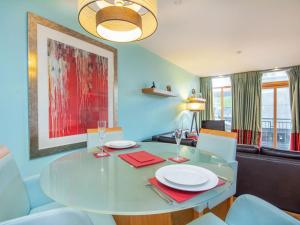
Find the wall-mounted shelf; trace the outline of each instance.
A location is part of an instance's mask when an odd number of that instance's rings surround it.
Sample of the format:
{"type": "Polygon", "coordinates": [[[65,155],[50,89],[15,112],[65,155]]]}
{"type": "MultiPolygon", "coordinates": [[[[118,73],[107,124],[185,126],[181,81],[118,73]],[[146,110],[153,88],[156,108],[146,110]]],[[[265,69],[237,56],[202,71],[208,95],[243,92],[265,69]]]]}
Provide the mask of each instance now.
{"type": "Polygon", "coordinates": [[[143,88],[142,91],[144,94],[148,94],[161,96],[168,97],[177,97],[174,93],[166,90],[162,90],[155,88],[143,88]]]}

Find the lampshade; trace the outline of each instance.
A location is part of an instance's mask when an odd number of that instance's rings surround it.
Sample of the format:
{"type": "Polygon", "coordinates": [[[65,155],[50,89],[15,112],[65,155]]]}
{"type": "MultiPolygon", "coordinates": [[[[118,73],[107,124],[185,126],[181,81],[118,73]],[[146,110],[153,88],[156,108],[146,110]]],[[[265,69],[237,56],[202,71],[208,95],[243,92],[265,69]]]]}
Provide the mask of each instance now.
{"type": "Polygon", "coordinates": [[[186,104],[186,109],[190,111],[196,112],[205,110],[205,106],[206,100],[201,98],[189,98],[187,103],[186,104]]]}
{"type": "Polygon", "coordinates": [[[128,42],[145,39],[154,33],[157,28],[157,4],[156,0],[83,0],[78,0],[78,19],[81,26],[88,32],[97,37],[108,40],[118,42],[128,42]]]}

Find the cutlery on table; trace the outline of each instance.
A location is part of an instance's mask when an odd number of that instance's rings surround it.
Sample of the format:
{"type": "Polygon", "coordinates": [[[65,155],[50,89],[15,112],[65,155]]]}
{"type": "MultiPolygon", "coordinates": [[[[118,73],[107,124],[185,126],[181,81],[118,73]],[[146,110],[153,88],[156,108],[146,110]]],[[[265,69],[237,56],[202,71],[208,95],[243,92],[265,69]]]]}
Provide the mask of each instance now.
{"type": "Polygon", "coordinates": [[[231,181],[227,178],[223,176],[219,176],[218,174],[218,178],[226,182],[232,183],[232,181],[231,181]]]}
{"type": "Polygon", "coordinates": [[[173,204],[174,202],[170,197],[161,191],[156,187],[150,183],[147,183],[145,186],[150,188],[160,197],[164,200],[165,200],[165,202],[169,204],[173,204]]]}

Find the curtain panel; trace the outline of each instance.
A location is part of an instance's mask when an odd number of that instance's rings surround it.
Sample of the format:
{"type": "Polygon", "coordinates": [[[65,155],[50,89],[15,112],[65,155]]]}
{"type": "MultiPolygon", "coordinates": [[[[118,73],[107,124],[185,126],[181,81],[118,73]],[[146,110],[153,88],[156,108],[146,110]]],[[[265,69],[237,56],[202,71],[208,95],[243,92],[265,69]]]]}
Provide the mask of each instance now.
{"type": "Polygon", "coordinates": [[[260,145],[261,141],[261,80],[262,74],[259,72],[245,72],[247,73],[234,74],[231,76],[232,94],[232,131],[238,133],[238,144],[245,144],[260,145]]]}
{"type": "Polygon", "coordinates": [[[200,91],[202,95],[203,98],[206,99],[206,107],[205,111],[203,111],[199,112],[199,126],[201,129],[202,120],[212,120],[213,118],[213,95],[212,82],[212,78],[208,77],[203,77],[205,78],[200,78],[200,91]]]}
{"type": "Polygon", "coordinates": [[[291,137],[290,150],[300,151],[300,66],[298,66],[291,68],[288,73],[289,79],[290,103],[291,109],[292,126],[291,137]]]}

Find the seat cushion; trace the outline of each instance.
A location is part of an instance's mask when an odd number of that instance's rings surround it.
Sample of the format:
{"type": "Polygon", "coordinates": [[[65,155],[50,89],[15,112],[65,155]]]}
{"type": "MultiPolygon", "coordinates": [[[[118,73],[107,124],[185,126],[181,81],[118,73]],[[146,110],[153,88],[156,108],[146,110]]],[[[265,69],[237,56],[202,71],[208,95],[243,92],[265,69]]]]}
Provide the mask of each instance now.
{"type": "MultiPolygon", "coordinates": [[[[5,222],[5,225],[93,225],[91,220],[90,219],[86,214],[82,213],[79,211],[66,208],[60,208],[62,209],[57,209],[43,212],[30,215],[11,220],[5,222]]],[[[112,225],[114,224],[107,223],[103,223],[103,225],[112,225]]]]}
{"type": "MultiPolygon", "coordinates": [[[[169,143],[176,144],[176,142],[175,137],[171,137],[159,136],[158,141],[158,142],[169,143]]],[[[195,145],[196,147],[196,142],[194,140],[190,139],[182,139],[181,141],[181,145],[185,145],[194,147],[195,145]]]]}
{"type": "Polygon", "coordinates": [[[231,207],[226,217],[226,223],[232,225],[299,225],[300,221],[299,221],[278,208],[263,200],[257,197],[250,195],[246,194],[241,196],[235,200],[234,204],[231,207]]]}
{"type": "Polygon", "coordinates": [[[225,131],[225,121],[223,120],[202,120],[201,127],[202,128],[208,129],[215,130],[225,131]]]}
{"type": "MultiPolygon", "coordinates": [[[[82,213],[87,215],[94,225],[107,225],[105,224],[111,225],[115,225],[115,222],[112,216],[110,215],[105,215],[101,214],[91,213],[82,212],[82,213]]],[[[53,202],[39,207],[34,208],[30,211],[30,215],[44,212],[61,208],[70,209],[56,202],[53,202]]],[[[73,210],[74,212],[77,210],[73,210]]],[[[78,212],[80,212],[79,209],[78,212]]]]}
{"type": "Polygon", "coordinates": [[[56,209],[64,207],[64,206],[56,202],[52,202],[47,204],[34,208],[31,209],[30,214],[33,214],[42,212],[54,209],[56,209]]]}
{"type": "Polygon", "coordinates": [[[212,213],[208,213],[204,215],[188,224],[189,225],[227,225],[226,223],[219,218],[213,214],[212,213]]]}
{"type": "Polygon", "coordinates": [[[259,147],[255,145],[239,144],[237,146],[237,152],[248,153],[258,154],[259,152],[259,147]]]}
{"type": "Polygon", "coordinates": [[[295,159],[300,160],[300,152],[290,151],[283,150],[267,147],[261,147],[261,151],[260,151],[262,155],[266,155],[278,157],[284,158],[295,159]]]}

